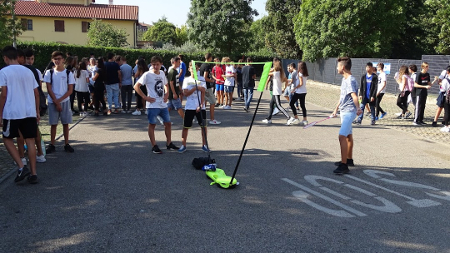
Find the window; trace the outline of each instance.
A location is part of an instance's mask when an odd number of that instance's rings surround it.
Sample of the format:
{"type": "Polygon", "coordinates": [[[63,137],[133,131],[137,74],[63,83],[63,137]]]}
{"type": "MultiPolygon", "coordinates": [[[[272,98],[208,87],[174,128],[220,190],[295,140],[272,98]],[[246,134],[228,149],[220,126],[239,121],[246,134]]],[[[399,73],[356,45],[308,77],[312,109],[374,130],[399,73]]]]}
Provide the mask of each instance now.
{"type": "Polygon", "coordinates": [[[29,30],[31,30],[29,31],[33,30],[33,21],[30,19],[21,19],[21,22],[22,28],[24,31],[29,30]]]}
{"type": "Polygon", "coordinates": [[[54,20],[55,32],[63,32],[65,31],[64,24],[64,20],[54,20]]]}
{"type": "Polygon", "coordinates": [[[88,22],[82,21],[82,31],[83,33],[87,33],[90,27],[90,22],[88,22]]]}

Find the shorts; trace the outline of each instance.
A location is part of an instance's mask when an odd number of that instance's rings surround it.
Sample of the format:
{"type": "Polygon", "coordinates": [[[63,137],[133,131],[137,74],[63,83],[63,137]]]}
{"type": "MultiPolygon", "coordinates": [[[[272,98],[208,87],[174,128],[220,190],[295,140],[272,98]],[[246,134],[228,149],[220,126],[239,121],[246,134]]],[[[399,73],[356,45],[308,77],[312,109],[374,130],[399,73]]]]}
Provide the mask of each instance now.
{"type": "Polygon", "coordinates": [[[3,138],[11,139],[14,138],[19,137],[19,130],[22,135],[24,139],[35,138],[37,137],[37,130],[38,128],[37,123],[37,119],[34,117],[29,117],[31,118],[17,119],[11,120],[7,119],[3,119],[3,138]]]}
{"type": "Polygon", "coordinates": [[[147,116],[149,124],[153,124],[154,126],[157,122],[157,118],[155,117],[159,116],[162,118],[164,123],[170,122],[170,118],[168,108],[147,108],[147,116]]]}
{"type": "Polygon", "coordinates": [[[216,83],[215,85],[216,89],[216,91],[224,91],[224,84],[220,84],[216,83]]]}
{"type": "Polygon", "coordinates": [[[48,103],[48,107],[49,123],[51,125],[57,125],[60,118],[62,124],[71,124],[72,122],[72,114],[70,100],[68,100],[64,102],[59,103],[61,104],[62,110],[61,112],[57,111],[56,106],[54,103],[48,103]]]}
{"type": "Polygon", "coordinates": [[[341,123],[341,127],[339,133],[339,135],[343,136],[348,137],[348,135],[352,134],[352,123],[356,117],[356,111],[351,111],[353,112],[342,112],[340,113],[341,123]]]}
{"type": "Polygon", "coordinates": [[[226,93],[233,93],[234,89],[234,86],[225,86],[224,89],[226,93]]]}
{"type": "Polygon", "coordinates": [[[88,85],[89,91],[89,93],[94,93],[94,89],[95,89],[93,85],[88,85]]]}
{"type": "Polygon", "coordinates": [[[290,87],[286,87],[285,92],[284,90],[283,96],[286,96],[284,97],[289,96],[291,95],[291,87],[289,86],[290,87]]]}
{"type": "Polygon", "coordinates": [[[169,109],[177,110],[182,108],[182,104],[180,99],[179,98],[177,99],[169,99],[167,104],[169,109]]]}
{"type": "Polygon", "coordinates": [[[216,103],[216,99],[214,93],[213,88],[208,88],[205,93],[205,100],[212,105],[214,105],[216,103]]]}
{"type": "Polygon", "coordinates": [[[206,110],[201,110],[201,114],[195,110],[185,110],[185,115],[183,123],[183,127],[185,128],[189,128],[192,127],[194,116],[196,117],[199,125],[202,126],[203,126],[203,119],[205,123],[204,126],[205,128],[206,126],[206,110]]]}
{"type": "Polygon", "coordinates": [[[437,101],[436,105],[441,108],[444,108],[445,98],[445,92],[440,92],[437,98],[437,101]]]}

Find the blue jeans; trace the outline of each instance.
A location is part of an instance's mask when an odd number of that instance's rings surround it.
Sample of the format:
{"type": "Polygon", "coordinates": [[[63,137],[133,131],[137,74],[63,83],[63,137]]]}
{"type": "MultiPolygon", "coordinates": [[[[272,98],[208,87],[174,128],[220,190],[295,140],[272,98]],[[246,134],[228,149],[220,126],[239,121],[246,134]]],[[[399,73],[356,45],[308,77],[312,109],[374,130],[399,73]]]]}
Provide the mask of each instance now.
{"type": "Polygon", "coordinates": [[[109,110],[112,110],[112,104],[114,101],[115,109],[119,109],[120,108],[119,99],[119,84],[117,83],[115,84],[105,85],[106,87],[107,94],[107,98],[109,110]]]}
{"type": "Polygon", "coordinates": [[[250,103],[252,100],[253,95],[254,87],[250,87],[246,88],[243,88],[244,97],[245,107],[245,108],[249,108],[250,103]]]}
{"type": "Polygon", "coordinates": [[[363,112],[362,114],[358,116],[358,121],[361,122],[363,118],[364,114],[365,107],[368,102],[371,112],[372,120],[375,120],[375,105],[372,103],[370,103],[370,99],[364,97],[361,102],[360,107],[363,112]]]}

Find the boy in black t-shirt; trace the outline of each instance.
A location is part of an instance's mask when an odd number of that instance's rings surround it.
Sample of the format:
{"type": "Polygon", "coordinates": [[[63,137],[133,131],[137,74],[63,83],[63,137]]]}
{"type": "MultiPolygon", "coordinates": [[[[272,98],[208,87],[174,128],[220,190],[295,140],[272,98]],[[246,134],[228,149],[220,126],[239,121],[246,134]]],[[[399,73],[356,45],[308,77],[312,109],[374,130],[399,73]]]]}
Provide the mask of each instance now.
{"type": "Polygon", "coordinates": [[[427,62],[423,62],[421,66],[422,69],[421,72],[416,75],[416,78],[414,86],[416,94],[416,100],[415,115],[413,125],[424,125],[427,124],[423,122],[424,117],[424,113],[428,92],[428,91],[431,87],[430,77],[429,73],[427,73],[429,66],[427,62]]]}

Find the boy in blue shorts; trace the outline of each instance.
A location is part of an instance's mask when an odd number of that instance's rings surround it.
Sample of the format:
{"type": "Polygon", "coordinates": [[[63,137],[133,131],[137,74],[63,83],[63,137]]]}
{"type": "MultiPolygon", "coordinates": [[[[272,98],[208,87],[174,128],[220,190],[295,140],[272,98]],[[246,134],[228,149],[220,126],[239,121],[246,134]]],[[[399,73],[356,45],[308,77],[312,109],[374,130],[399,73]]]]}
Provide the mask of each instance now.
{"type": "Polygon", "coordinates": [[[338,175],[349,173],[348,166],[354,166],[352,156],[353,146],[352,125],[352,121],[359,115],[363,113],[360,107],[357,94],[358,90],[358,86],[356,80],[351,73],[351,67],[352,65],[350,57],[340,57],[338,59],[337,72],[343,76],[340,95],[340,100],[331,116],[331,117],[335,117],[338,110],[340,110],[341,126],[339,133],[339,138],[341,153],[341,161],[334,164],[338,166],[333,172],[338,175]]]}
{"type": "Polygon", "coordinates": [[[135,90],[142,99],[146,101],[146,105],[149,125],[148,126],[148,133],[152,146],[152,152],[156,154],[161,154],[162,152],[156,143],[154,131],[156,126],[157,118],[155,117],[160,116],[163,120],[165,129],[166,141],[166,146],[168,150],[179,150],[171,141],[171,123],[169,113],[167,106],[168,96],[168,82],[164,72],[160,70],[162,65],[162,58],[158,56],[154,56],[151,60],[152,70],[145,72],[137,82],[134,87],[135,90]],[[141,85],[145,85],[147,89],[148,95],[145,95],[140,88],[141,85]]]}
{"type": "Polygon", "coordinates": [[[176,57],[172,58],[173,62],[168,74],[169,89],[168,106],[169,111],[172,110],[176,110],[182,119],[184,118],[184,113],[182,108],[182,104],[180,98],[180,93],[181,95],[178,78],[178,73],[177,69],[178,69],[181,63],[180,57],[176,57]]]}

